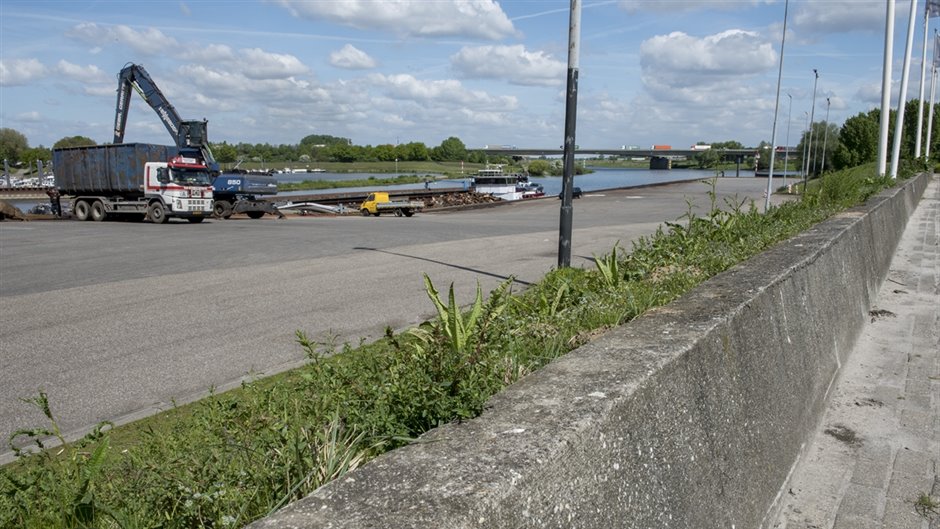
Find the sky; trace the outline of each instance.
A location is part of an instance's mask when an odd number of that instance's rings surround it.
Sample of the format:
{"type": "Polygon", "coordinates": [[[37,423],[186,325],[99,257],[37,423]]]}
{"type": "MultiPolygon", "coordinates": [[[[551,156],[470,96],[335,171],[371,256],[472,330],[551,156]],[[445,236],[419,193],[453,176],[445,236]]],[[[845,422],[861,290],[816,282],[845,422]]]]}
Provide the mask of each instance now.
{"type": "MultiPolygon", "coordinates": [[[[118,72],[129,62],[143,65],[183,119],[208,119],[210,142],[296,144],[311,133],[346,137],[359,146],[421,142],[434,147],[453,135],[470,148],[499,145],[535,148],[561,147],[564,141],[570,0],[288,0],[81,1],[3,0],[0,4],[0,126],[24,133],[31,147],[50,146],[63,137],[82,135],[101,143],[112,142],[118,72]]],[[[579,44],[576,143],[584,148],[663,145],[684,148],[698,142],[739,141],[749,147],[772,139],[785,3],[777,0],[582,0],[579,44]]],[[[847,118],[880,106],[886,13],[884,0],[790,0],[775,144],[796,144],[810,116],[840,125],[847,118]]],[[[169,144],[173,142],[153,110],[133,93],[124,141],[169,144]]],[[[896,3],[892,105],[896,108],[911,2],[896,3]]],[[[924,3],[919,1],[907,96],[916,98],[920,88],[924,3]]],[[[939,19],[931,19],[930,34],[939,19]]]]}

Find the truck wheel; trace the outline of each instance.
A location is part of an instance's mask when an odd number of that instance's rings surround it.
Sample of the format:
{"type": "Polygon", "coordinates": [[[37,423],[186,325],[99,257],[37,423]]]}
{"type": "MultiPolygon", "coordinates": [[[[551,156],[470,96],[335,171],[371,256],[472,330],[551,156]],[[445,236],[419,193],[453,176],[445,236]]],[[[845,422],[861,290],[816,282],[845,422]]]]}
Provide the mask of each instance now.
{"type": "Polygon", "coordinates": [[[379,217],[381,212],[377,210],[373,214],[373,216],[378,217],[379,217]]]}
{"type": "Polygon", "coordinates": [[[90,206],[87,201],[80,200],[75,202],[74,209],[74,213],[77,220],[84,221],[89,219],[90,211],[90,206]]]}
{"type": "Polygon", "coordinates": [[[403,213],[401,209],[400,208],[395,210],[395,215],[398,217],[402,217],[403,215],[403,213]]]}
{"type": "Polygon", "coordinates": [[[100,222],[104,220],[107,216],[103,202],[99,200],[97,200],[92,203],[90,210],[90,219],[96,222],[100,222]]]}
{"type": "Polygon", "coordinates": [[[232,207],[230,203],[223,200],[214,202],[213,210],[214,214],[217,218],[223,219],[227,219],[231,217],[232,213],[232,207]]]}
{"type": "Polygon", "coordinates": [[[407,210],[404,210],[404,215],[407,217],[412,217],[414,213],[414,211],[409,209],[405,209],[407,210]]]}
{"type": "Polygon", "coordinates": [[[263,217],[265,213],[262,211],[250,211],[245,214],[251,219],[259,219],[263,217]]]}
{"type": "Polygon", "coordinates": [[[161,224],[166,223],[168,219],[166,213],[166,209],[163,203],[159,201],[154,201],[150,206],[148,212],[150,218],[153,223],[157,224],[161,224]]]}
{"type": "Polygon", "coordinates": [[[204,217],[189,217],[187,219],[189,223],[197,224],[202,222],[204,219],[204,217]]]}
{"type": "Polygon", "coordinates": [[[370,211],[369,213],[368,209],[363,208],[361,211],[362,216],[367,217],[371,216],[370,215],[370,211]]]}

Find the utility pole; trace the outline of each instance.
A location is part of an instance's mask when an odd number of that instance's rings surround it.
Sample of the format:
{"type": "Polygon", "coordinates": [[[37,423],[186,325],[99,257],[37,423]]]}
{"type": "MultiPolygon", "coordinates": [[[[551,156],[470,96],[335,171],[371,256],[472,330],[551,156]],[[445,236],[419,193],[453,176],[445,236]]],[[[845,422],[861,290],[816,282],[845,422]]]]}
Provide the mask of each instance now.
{"type": "Polygon", "coordinates": [[[776,146],[777,120],[779,104],[780,89],[784,59],[784,51],[786,32],[788,5],[788,0],[786,0],[785,5],[782,42],[781,47],[778,74],[778,79],[776,91],[775,106],[773,123],[771,148],[768,179],[765,197],[765,213],[769,210],[773,186],[772,182],[773,180],[774,163],[776,158],[776,146]]]}
{"type": "Polygon", "coordinates": [[[570,267],[571,259],[571,240],[573,228],[573,190],[575,143],[577,106],[577,92],[578,80],[581,0],[571,0],[570,5],[569,41],[568,65],[564,150],[564,164],[558,259],[558,268],[570,267]]]}
{"type": "Polygon", "coordinates": [[[816,95],[819,75],[817,69],[812,69],[815,77],[811,113],[810,112],[809,131],[809,135],[808,139],[809,143],[808,150],[808,155],[806,159],[807,170],[804,173],[804,195],[807,189],[809,172],[813,169],[810,163],[814,151],[813,146],[814,118],[816,95]]]}
{"type": "Polygon", "coordinates": [[[906,94],[910,67],[910,63],[913,41],[914,25],[916,18],[916,12],[917,0],[911,0],[911,3],[907,38],[903,64],[898,107],[895,125],[895,132],[893,140],[892,157],[890,168],[890,178],[896,179],[899,163],[901,139],[903,131],[903,124],[906,104],[906,94]]]}
{"type": "Polygon", "coordinates": [[[790,138],[790,128],[792,112],[792,96],[790,93],[786,93],[789,99],[788,111],[787,130],[785,153],[785,165],[783,179],[783,184],[786,188],[787,183],[786,178],[786,173],[788,169],[789,140],[790,138]]]}
{"type": "Polygon", "coordinates": [[[935,86],[937,75],[937,63],[938,59],[937,52],[938,40],[937,29],[934,32],[934,40],[935,44],[934,51],[934,55],[931,67],[930,101],[930,105],[928,115],[928,121],[926,137],[925,156],[929,161],[930,155],[932,126],[934,115],[935,86]]]}
{"type": "Polygon", "coordinates": [[[822,162],[820,169],[820,173],[823,173],[825,170],[826,152],[828,135],[829,125],[830,97],[826,98],[827,107],[825,124],[824,139],[823,149],[822,162]]]}
{"type": "Polygon", "coordinates": [[[894,0],[886,0],[886,24],[883,69],[881,112],[880,119],[877,170],[879,176],[884,176],[886,172],[888,136],[889,132],[890,97],[894,26],[894,15],[895,9],[894,0]]]}

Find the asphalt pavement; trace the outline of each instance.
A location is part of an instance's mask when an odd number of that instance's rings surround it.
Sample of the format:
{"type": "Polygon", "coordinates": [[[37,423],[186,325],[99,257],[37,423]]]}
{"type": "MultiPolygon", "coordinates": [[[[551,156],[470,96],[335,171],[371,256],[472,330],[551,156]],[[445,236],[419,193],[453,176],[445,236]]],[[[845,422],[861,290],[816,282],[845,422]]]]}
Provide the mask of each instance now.
{"type": "MultiPolygon", "coordinates": [[[[243,379],[280,372],[306,361],[294,338],[298,329],[316,341],[354,344],[382,336],[387,327],[397,330],[414,326],[436,313],[425,292],[422,273],[427,273],[441,289],[453,282],[458,299],[470,303],[478,281],[487,292],[509,277],[515,277],[519,288],[540,278],[557,264],[559,200],[550,198],[487,209],[442,213],[422,213],[411,218],[317,217],[211,220],[200,224],[54,221],[0,224],[0,440],[17,429],[45,426],[42,414],[20,401],[45,390],[66,437],[77,437],[105,419],[119,424],[240,384],[243,379]]],[[[709,207],[708,186],[696,182],[656,187],[587,193],[575,202],[572,266],[593,267],[593,254],[606,254],[617,242],[628,249],[630,241],[654,231],[664,221],[676,221],[692,208],[700,213],[709,207]]],[[[762,208],[765,179],[727,177],[717,180],[717,205],[746,202],[750,196],[762,208]]],[[[0,462],[11,458],[3,445],[0,462]]]]}

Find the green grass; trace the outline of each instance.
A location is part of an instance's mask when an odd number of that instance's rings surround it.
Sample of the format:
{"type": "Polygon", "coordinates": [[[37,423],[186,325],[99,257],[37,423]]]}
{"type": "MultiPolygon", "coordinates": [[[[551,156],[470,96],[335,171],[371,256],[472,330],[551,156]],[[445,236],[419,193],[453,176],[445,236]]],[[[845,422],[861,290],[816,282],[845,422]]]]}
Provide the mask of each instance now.
{"type": "Polygon", "coordinates": [[[437,178],[432,175],[421,176],[413,175],[401,175],[396,177],[382,178],[371,177],[367,179],[345,180],[305,180],[301,182],[282,183],[278,183],[278,191],[311,190],[334,189],[356,187],[381,186],[404,184],[421,183],[427,180],[436,180],[437,178]]]}
{"type": "MultiPolygon", "coordinates": [[[[384,339],[357,347],[325,341],[318,343],[299,333],[296,342],[310,360],[303,368],[245,384],[240,388],[119,428],[103,427],[77,442],[34,454],[23,452],[15,463],[0,469],[0,528],[238,527],[270,513],[383,452],[403,445],[434,426],[478,416],[488,398],[509,384],[591,339],[603,330],[627,322],[652,307],[668,303],[701,282],[871,195],[886,183],[869,166],[829,176],[814,184],[801,200],[788,202],[763,215],[754,204],[735,201],[718,204],[712,189],[709,213],[698,217],[692,212],[633,243],[630,253],[616,246],[608,255],[596,257],[595,269],[557,269],[523,291],[515,291],[511,281],[474,300],[443,299],[430,278],[426,278],[427,295],[439,312],[435,320],[400,335],[388,330],[384,339]],[[456,307],[471,302],[465,314],[456,307]]],[[[48,424],[24,433],[20,440],[58,436],[53,409],[42,394],[30,402],[45,412],[48,424]]]]}

